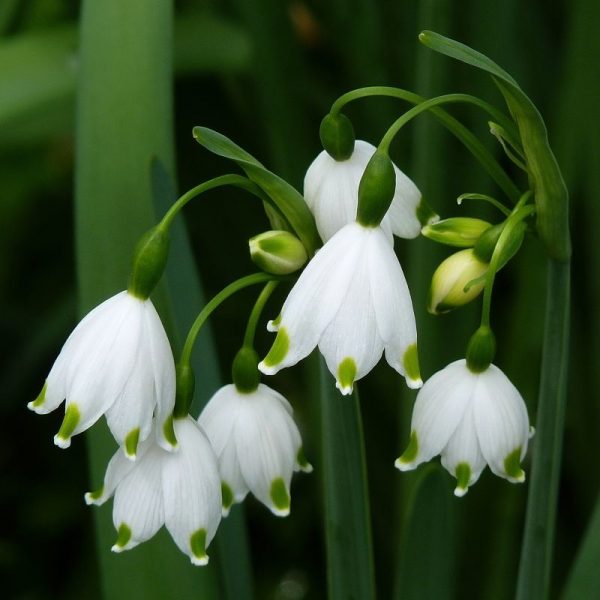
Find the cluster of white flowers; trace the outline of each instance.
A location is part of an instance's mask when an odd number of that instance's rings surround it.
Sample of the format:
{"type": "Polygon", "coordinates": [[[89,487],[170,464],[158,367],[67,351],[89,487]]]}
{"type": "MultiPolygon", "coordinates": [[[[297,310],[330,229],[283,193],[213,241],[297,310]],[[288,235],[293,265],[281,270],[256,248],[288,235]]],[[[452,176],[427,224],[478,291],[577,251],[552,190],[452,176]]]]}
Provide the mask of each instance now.
{"type": "MultiPolygon", "coordinates": [[[[120,552],[151,538],[164,523],[179,548],[196,564],[207,564],[206,550],[223,516],[250,491],[277,516],[286,516],[290,509],[290,484],[293,471],[313,469],[304,457],[300,435],[287,399],[260,382],[246,390],[235,383],[217,390],[196,422],[190,415],[174,416],[176,377],[173,355],[164,328],[149,297],[130,289],[110,298],[86,315],[68,338],[52,368],[40,396],[27,406],[39,414],[50,413],[65,400],[65,417],[54,442],[63,449],[71,445],[71,437],[90,428],[103,414],[120,448],[109,463],[102,489],[85,495],[87,504],[101,504],[114,495],[113,520],[119,536],[112,550],[120,552]]],[[[420,388],[416,325],[410,294],[399,262],[393,249],[393,235],[414,239],[422,229],[418,216],[421,194],[412,181],[394,166],[395,187],[389,209],[382,219],[364,225],[357,216],[361,178],[376,148],[359,140],[346,160],[334,160],[325,151],[312,163],[305,178],[305,196],[325,244],[309,262],[286,299],[279,316],[267,325],[277,336],[270,351],[257,367],[268,376],[303,359],[318,345],[342,395],[351,393],[354,382],[368,374],[384,353],[388,364],[404,377],[409,388],[420,388]]],[[[529,430],[527,412],[520,394],[495,365],[474,373],[463,359],[450,365],[429,379],[419,392],[415,406],[410,445],[395,466],[407,471],[441,453],[443,465],[459,480],[455,492],[462,496],[476,480],[487,462],[493,472],[515,482],[525,479],[519,463],[526,453],[529,430]]]]}

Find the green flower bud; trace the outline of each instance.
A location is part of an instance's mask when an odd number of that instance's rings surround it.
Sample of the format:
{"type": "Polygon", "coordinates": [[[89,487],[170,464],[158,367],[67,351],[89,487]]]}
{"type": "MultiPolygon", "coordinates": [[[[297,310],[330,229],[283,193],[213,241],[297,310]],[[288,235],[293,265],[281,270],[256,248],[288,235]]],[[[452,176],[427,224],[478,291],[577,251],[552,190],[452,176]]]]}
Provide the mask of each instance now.
{"type": "Polygon", "coordinates": [[[271,230],[253,237],[249,241],[249,248],[252,261],[260,268],[266,272],[278,275],[283,275],[295,272],[307,262],[308,256],[305,248],[299,239],[290,232],[285,231],[271,230]]]}
{"type": "Polygon", "coordinates": [[[192,402],[195,386],[195,375],[189,363],[180,363],[176,365],[176,392],[174,413],[174,417],[181,418],[185,416],[189,413],[189,409],[192,402]]]}
{"type": "Polygon", "coordinates": [[[453,254],[442,262],[436,270],[432,278],[429,300],[428,311],[433,314],[441,314],[468,303],[478,296],[485,286],[485,280],[482,276],[486,273],[489,266],[487,262],[482,261],[477,257],[472,249],[466,249],[453,254]]]}
{"type": "Polygon", "coordinates": [[[250,347],[244,346],[239,350],[234,359],[232,366],[232,379],[239,393],[249,393],[253,392],[257,389],[260,382],[260,373],[258,369],[258,365],[260,358],[254,349],[250,347]]]}
{"type": "Polygon", "coordinates": [[[140,238],[134,253],[131,272],[128,285],[128,292],[137,298],[144,299],[148,298],[156,286],[164,271],[168,255],[169,243],[168,231],[159,227],[153,227],[140,238]]]}
{"type": "Polygon", "coordinates": [[[496,347],[495,337],[489,326],[482,325],[473,335],[470,340],[467,349],[466,357],[467,367],[474,373],[479,373],[485,371],[493,361],[495,355],[496,347]]]}
{"type": "Polygon", "coordinates": [[[463,217],[450,218],[426,225],[422,228],[421,232],[423,236],[434,241],[451,246],[467,248],[474,246],[479,238],[485,231],[491,227],[491,224],[486,221],[480,219],[463,217]]]}
{"type": "Polygon", "coordinates": [[[326,115],[321,122],[319,134],[322,145],[329,155],[333,157],[336,161],[343,161],[349,159],[354,150],[355,134],[351,121],[344,115],[339,113],[335,115],[331,114],[326,115]]]}
{"type": "Polygon", "coordinates": [[[504,228],[506,221],[487,229],[480,237],[477,241],[474,247],[474,253],[479,259],[485,262],[490,262],[495,248],[499,238],[504,228]]]}
{"type": "Polygon", "coordinates": [[[394,196],[396,185],[396,177],[393,164],[387,153],[377,150],[369,161],[359,184],[358,197],[357,222],[364,227],[374,227],[378,226],[388,210],[394,196]]]}
{"type": "MultiPolygon", "coordinates": [[[[500,270],[518,251],[523,241],[527,226],[524,222],[518,222],[512,229],[508,237],[503,239],[502,247],[499,250],[499,255],[496,270],[500,270]]],[[[490,262],[501,234],[503,233],[506,221],[498,225],[492,227],[485,232],[476,243],[474,249],[475,255],[481,260],[485,262],[490,262]]]]}

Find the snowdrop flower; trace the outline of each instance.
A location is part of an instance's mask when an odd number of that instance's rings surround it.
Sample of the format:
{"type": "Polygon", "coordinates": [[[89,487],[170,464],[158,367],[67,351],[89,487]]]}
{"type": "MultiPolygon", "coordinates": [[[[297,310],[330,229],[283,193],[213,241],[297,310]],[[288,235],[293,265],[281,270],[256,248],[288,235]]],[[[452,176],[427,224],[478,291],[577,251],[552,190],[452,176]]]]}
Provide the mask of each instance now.
{"type": "Polygon", "coordinates": [[[277,319],[268,323],[269,330],[278,332],[270,352],[258,366],[264,374],[272,375],[283,368],[294,365],[318,346],[336,380],[338,389],[344,394],[351,394],[353,383],[369,372],[379,360],[384,350],[387,362],[405,377],[409,387],[417,388],[422,385],[418,364],[415,318],[409,291],[399,262],[381,227],[361,225],[358,221],[343,226],[317,253],[305,269],[289,294],[277,319]]]}
{"type": "Polygon", "coordinates": [[[512,482],[523,482],[526,476],[519,464],[526,454],[530,430],[526,407],[520,394],[502,371],[492,364],[477,373],[468,367],[466,359],[453,362],[432,376],[419,391],[413,411],[410,442],[404,454],[396,460],[395,466],[402,471],[411,470],[440,453],[442,464],[458,481],[454,494],[462,497],[476,481],[487,464],[495,474],[512,482]]]}
{"type": "Polygon", "coordinates": [[[178,452],[166,452],[152,439],[140,443],[137,462],[128,461],[121,452],[117,451],[109,463],[102,488],[96,492],[85,494],[86,504],[101,505],[114,494],[113,523],[118,532],[118,538],[112,549],[115,553],[128,550],[154,536],[160,528],[164,524],[181,551],[188,555],[194,565],[205,565],[208,561],[206,550],[217,530],[221,516],[221,490],[216,458],[206,436],[191,417],[174,420],[174,428],[179,444],[178,452]]]}
{"type": "Polygon", "coordinates": [[[198,422],[207,435],[218,459],[222,485],[223,515],[227,515],[231,506],[243,500],[249,491],[277,516],[287,516],[290,509],[290,483],[293,472],[300,470],[309,472],[313,469],[304,457],[300,435],[292,416],[292,408],[283,396],[264,384],[260,384],[252,391],[242,392],[233,383],[223,387],[216,392],[201,413],[198,422]]]}
{"type": "MultiPolygon", "coordinates": [[[[309,167],[304,180],[304,197],[315,218],[318,231],[324,242],[328,241],[333,235],[345,225],[354,221],[357,211],[359,183],[369,161],[377,149],[366,141],[356,140],[351,156],[345,160],[336,160],[325,150],[321,152],[309,167]]],[[[414,238],[418,236],[422,226],[418,215],[422,197],[417,187],[404,173],[394,166],[396,181],[395,193],[389,210],[382,222],[382,227],[390,239],[392,233],[403,238],[414,238]]],[[[438,217],[434,215],[426,221],[434,222],[438,217]]]]}
{"type": "Polygon", "coordinates": [[[66,399],[65,416],[61,427],[53,441],[62,448],[69,448],[72,436],[87,430],[105,413],[110,430],[118,443],[122,445],[128,458],[135,459],[138,442],[146,439],[151,431],[153,412],[159,424],[157,428],[159,443],[166,449],[171,449],[177,444],[172,432],[172,414],[175,397],[175,367],[170,345],[159,317],[151,301],[124,291],[103,302],[84,317],[66,341],[49,374],[39,397],[27,406],[36,413],[45,414],[54,410],[66,399]]]}

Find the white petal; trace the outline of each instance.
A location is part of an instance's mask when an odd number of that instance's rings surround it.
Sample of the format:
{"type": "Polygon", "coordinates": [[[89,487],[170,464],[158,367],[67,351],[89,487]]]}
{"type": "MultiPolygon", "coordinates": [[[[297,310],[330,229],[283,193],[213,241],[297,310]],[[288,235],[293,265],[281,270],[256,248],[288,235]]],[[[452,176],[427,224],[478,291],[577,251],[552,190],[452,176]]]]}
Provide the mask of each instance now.
{"type": "Polygon", "coordinates": [[[113,517],[113,523],[119,534],[119,538],[113,547],[113,551],[118,552],[129,549],[140,543],[149,539],[158,531],[164,522],[164,511],[161,475],[163,458],[167,454],[157,446],[151,446],[133,465],[129,472],[117,485],[114,496],[113,517]],[[131,533],[130,537],[123,537],[123,526],[127,527],[131,533]]]}
{"type": "Polygon", "coordinates": [[[474,404],[472,401],[464,412],[463,418],[442,452],[441,459],[442,464],[448,471],[452,475],[458,479],[455,495],[462,496],[467,492],[469,487],[477,481],[486,464],[485,460],[481,452],[474,419],[474,404]]]}
{"type": "Polygon", "coordinates": [[[324,332],[319,343],[319,349],[325,357],[329,369],[336,379],[336,384],[342,393],[347,394],[351,393],[353,383],[368,373],[380,359],[383,351],[383,342],[379,334],[372,298],[378,291],[372,291],[369,273],[370,265],[369,255],[372,250],[372,238],[382,234],[375,229],[365,230],[366,242],[363,247],[363,254],[357,259],[351,281],[343,301],[335,316],[324,332]]]}
{"type": "Polygon", "coordinates": [[[91,426],[109,408],[122,392],[130,376],[137,355],[140,339],[143,302],[125,293],[120,302],[113,304],[113,309],[110,313],[106,312],[101,320],[95,321],[77,348],[73,350],[74,355],[68,367],[67,378],[67,409],[72,404],[76,405],[80,415],[80,419],[72,435],[76,435],[91,426]]]}
{"type": "Polygon", "coordinates": [[[215,456],[208,440],[196,422],[189,416],[183,419],[176,419],[174,423],[175,431],[179,444],[179,451],[175,453],[166,453],[163,463],[162,485],[164,494],[165,524],[175,542],[182,552],[189,556],[193,564],[206,564],[208,557],[205,551],[215,534],[221,518],[221,485],[215,456]]]}
{"type": "MultiPolygon", "coordinates": [[[[352,277],[354,267],[365,243],[364,228],[355,223],[351,223],[338,232],[313,258],[305,269],[289,294],[282,309],[278,335],[279,339],[287,338],[286,351],[281,357],[278,353],[275,360],[274,348],[257,367],[265,374],[273,374],[282,368],[293,365],[306,356],[313,350],[326,327],[332,320],[344,298],[352,277]]],[[[275,349],[278,343],[277,338],[274,345],[275,349]]]]}
{"type": "Polygon", "coordinates": [[[175,400],[175,369],[174,360],[170,344],[162,323],[151,301],[147,299],[145,307],[144,320],[146,329],[152,368],[154,393],[153,397],[156,408],[155,415],[157,425],[156,430],[158,443],[166,450],[171,451],[177,446],[176,442],[168,432],[172,430],[164,425],[171,421],[175,400]]]}
{"type": "Polygon", "coordinates": [[[409,290],[399,262],[393,250],[387,243],[380,230],[374,230],[373,242],[369,254],[369,275],[372,300],[375,311],[379,334],[385,345],[385,353],[387,362],[402,375],[406,377],[407,382],[410,387],[420,387],[421,383],[420,377],[413,377],[407,376],[404,360],[407,350],[416,343],[417,338],[415,318],[409,290]]]}
{"type": "Polygon", "coordinates": [[[529,422],[526,407],[519,392],[499,368],[491,364],[488,369],[479,375],[479,380],[474,400],[475,420],[479,441],[483,455],[494,473],[511,481],[524,481],[524,473],[516,467],[515,473],[509,475],[506,470],[505,461],[510,455],[518,450],[520,460],[525,456],[529,437],[529,422]]]}
{"type": "Polygon", "coordinates": [[[394,166],[396,177],[396,187],[394,196],[389,210],[383,221],[388,221],[393,234],[399,237],[409,239],[417,237],[420,233],[422,227],[417,215],[417,209],[421,200],[421,194],[416,186],[401,170],[394,166]]]}
{"type": "Polygon", "coordinates": [[[285,517],[289,512],[289,487],[296,460],[297,448],[297,440],[289,435],[289,423],[290,417],[279,401],[270,394],[265,394],[260,388],[257,392],[248,395],[248,402],[244,404],[236,425],[235,437],[239,462],[244,479],[251,492],[276,515],[285,517]]]}
{"type": "MultiPolygon", "coordinates": [[[[93,492],[87,492],[84,497],[86,504],[101,505],[112,496],[116,488],[119,484],[132,470],[135,466],[135,462],[127,459],[120,448],[112,457],[108,464],[104,479],[103,486],[99,489],[93,492]]],[[[143,445],[141,444],[138,449],[138,459],[150,448],[148,444],[143,445]]]]}
{"type": "Polygon", "coordinates": [[[407,460],[401,458],[396,461],[396,466],[402,470],[411,469],[440,453],[447,444],[465,415],[465,411],[472,399],[476,378],[468,371],[464,358],[450,364],[427,380],[418,393],[412,415],[411,430],[416,434],[417,452],[407,460]]]}

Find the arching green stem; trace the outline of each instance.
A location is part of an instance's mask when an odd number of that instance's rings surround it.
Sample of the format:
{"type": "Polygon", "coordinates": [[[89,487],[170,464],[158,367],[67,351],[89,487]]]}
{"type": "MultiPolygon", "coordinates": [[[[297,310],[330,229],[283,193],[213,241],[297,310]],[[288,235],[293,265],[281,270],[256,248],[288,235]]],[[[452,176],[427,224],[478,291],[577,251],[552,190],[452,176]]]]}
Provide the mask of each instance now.
{"type": "MultiPolygon", "coordinates": [[[[487,149],[473,133],[456,119],[439,107],[432,107],[431,112],[473,155],[479,161],[490,176],[511,200],[516,203],[521,195],[520,191],[514,183],[487,149]]],[[[414,93],[394,87],[377,86],[358,89],[343,95],[332,105],[331,112],[334,114],[340,111],[348,102],[366,97],[383,96],[398,98],[416,105],[425,102],[426,99],[414,93]]],[[[515,132],[514,124],[501,113],[489,105],[485,108],[494,111],[494,119],[502,125],[506,131],[515,132]]]]}
{"type": "Polygon", "coordinates": [[[238,187],[251,193],[261,199],[265,199],[262,191],[259,187],[247,178],[240,175],[233,174],[229,174],[214,178],[196,186],[185,193],[172,205],[162,219],[158,226],[165,229],[169,227],[174,218],[187,203],[204,192],[220,187],[229,185],[238,187]]]}
{"type": "Polygon", "coordinates": [[[457,199],[457,204],[460,206],[464,200],[478,200],[487,202],[492,205],[500,211],[506,216],[510,216],[511,211],[500,202],[494,198],[490,196],[485,194],[473,193],[465,193],[460,195],[457,199]]]}
{"type": "Polygon", "coordinates": [[[183,348],[180,360],[180,364],[189,364],[191,355],[195,341],[203,325],[214,310],[228,298],[237,292],[249,286],[272,281],[278,281],[282,278],[266,273],[257,273],[240,278],[228,285],[209,301],[199,314],[190,329],[183,348]]]}
{"type": "Polygon", "coordinates": [[[254,345],[254,341],[258,320],[259,320],[265,305],[271,295],[278,285],[280,281],[276,280],[272,280],[267,283],[258,297],[250,315],[244,335],[243,346],[252,348],[254,345]]]}
{"type": "Polygon", "coordinates": [[[491,300],[494,282],[497,271],[502,267],[505,256],[504,248],[514,232],[516,227],[525,219],[535,211],[534,205],[524,205],[531,194],[528,193],[523,196],[521,200],[506,222],[495,248],[487,273],[483,297],[481,323],[482,326],[490,326],[490,318],[491,300]]]}

